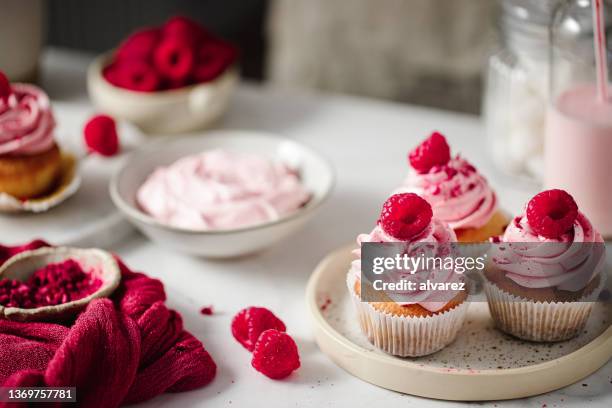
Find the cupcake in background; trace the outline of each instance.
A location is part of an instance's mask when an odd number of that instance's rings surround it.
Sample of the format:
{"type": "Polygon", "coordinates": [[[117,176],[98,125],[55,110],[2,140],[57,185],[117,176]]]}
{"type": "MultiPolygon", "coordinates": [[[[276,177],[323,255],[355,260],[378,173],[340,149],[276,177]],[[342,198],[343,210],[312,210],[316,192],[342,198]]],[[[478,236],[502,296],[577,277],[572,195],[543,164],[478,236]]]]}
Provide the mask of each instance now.
{"type": "Polygon", "coordinates": [[[61,173],[62,161],[60,151],[55,141],[54,135],[55,121],[48,96],[39,88],[33,85],[17,83],[10,84],[4,74],[0,71],[0,193],[4,193],[21,200],[31,199],[45,194],[54,188],[61,173]]]}
{"type": "MultiPolygon", "coordinates": [[[[455,232],[444,223],[432,216],[431,206],[422,198],[412,193],[404,193],[391,196],[384,204],[377,226],[368,234],[360,234],[356,240],[360,247],[354,254],[359,258],[352,262],[347,278],[348,289],[354,304],[362,331],[373,345],[390,354],[405,357],[421,356],[433,353],[445,347],[453,341],[462,325],[468,308],[466,291],[445,291],[444,295],[436,291],[416,291],[404,293],[398,301],[372,302],[362,301],[361,284],[361,244],[366,243],[402,242],[406,244],[407,252],[420,246],[424,243],[433,243],[435,248],[448,247],[456,240],[455,232]]],[[[438,282],[453,282],[461,280],[460,276],[452,271],[444,270],[423,270],[414,275],[417,280],[430,278],[438,282]]]]}
{"type": "Polygon", "coordinates": [[[522,339],[533,341],[562,341],[576,336],[583,330],[604,281],[605,249],[603,239],[567,192],[555,189],[542,192],[533,197],[526,206],[525,213],[515,218],[495,244],[485,272],[485,291],[493,319],[501,330],[522,339]]]}
{"type": "Polygon", "coordinates": [[[438,219],[449,224],[456,234],[458,242],[485,242],[491,237],[500,235],[508,223],[507,219],[498,207],[497,196],[483,175],[471,164],[459,155],[452,157],[449,146],[444,136],[436,131],[408,154],[410,171],[402,186],[393,193],[410,192],[418,194],[431,204],[434,216],[438,219]]]}

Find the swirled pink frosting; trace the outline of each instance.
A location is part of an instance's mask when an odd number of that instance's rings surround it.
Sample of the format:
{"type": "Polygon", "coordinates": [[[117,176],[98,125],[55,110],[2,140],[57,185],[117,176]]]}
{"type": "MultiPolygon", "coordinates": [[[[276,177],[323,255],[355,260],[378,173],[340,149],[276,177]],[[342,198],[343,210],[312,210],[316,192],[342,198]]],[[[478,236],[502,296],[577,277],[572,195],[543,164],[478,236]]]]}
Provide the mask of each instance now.
{"type": "Polygon", "coordinates": [[[0,155],[34,155],[49,150],[54,144],[54,134],[55,122],[48,97],[41,89],[33,85],[16,83],[11,86],[13,93],[6,99],[0,98],[0,155]]]}
{"type": "MultiPolygon", "coordinates": [[[[410,256],[417,256],[417,252],[422,251],[424,243],[432,243],[437,256],[445,257],[451,254],[445,251],[453,251],[451,243],[457,242],[456,233],[444,223],[432,217],[430,224],[420,233],[408,242],[399,240],[389,235],[378,225],[368,234],[360,234],[357,238],[358,248],[352,252],[359,258],[352,261],[349,272],[358,282],[361,278],[361,244],[367,242],[379,243],[390,242],[406,242],[406,253],[410,256]]],[[[401,301],[396,302],[401,305],[417,304],[432,312],[437,312],[446,306],[450,300],[456,296],[459,291],[445,291],[441,295],[440,291],[419,291],[408,292],[395,292],[401,295],[401,301]]],[[[461,276],[453,271],[442,269],[438,270],[420,270],[413,275],[404,271],[394,271],[390,280],[399,282],[402,278],[419,283],[428,280],[438,283],[445,283],[460,282],[461,276]]]]}
{"type": "Polygon", "coordinates": [[[430,203],[435,217],[449,224],[452,229],[471,228],[479,228],[483,226],[490,220],[497,208],[497,200],[496,195],[484,177],[469,162],[457,155],[444,166],[434,166],[428,173],[419,173],[412,168],[402,186],[393,193],[412,192],[418,194],[430,203]]]}
{"type": "Polygon", "coordinates": [[[528,288],[549,288],[554,287],[561,290],[576,291],[583,289],[603,268],[605,261],[605,251],[604,242],[600,233],[596,231],[585,215],[579,212],[571,230],[557,239],[550,239],[537,234],[530,227],[526,215],[517,216],[507,228],[501,239],[501,243],[495,245],[492,259],[497,268],[505,272],[507,277],[519,285],[528,288]]]}
{"type": "Polygon", "coordinates": [[[302,184],[297,173],[283,164],[258,155],[218,150],[212,150],[183,158],[168,166],[156,169],[139,189],[137,193],[137,203],[147,213],[159,221],[172,226],[194,230],[217,230],[237,228],[273,221],[296,211],[310,199],[311,195],[302,184]]]}

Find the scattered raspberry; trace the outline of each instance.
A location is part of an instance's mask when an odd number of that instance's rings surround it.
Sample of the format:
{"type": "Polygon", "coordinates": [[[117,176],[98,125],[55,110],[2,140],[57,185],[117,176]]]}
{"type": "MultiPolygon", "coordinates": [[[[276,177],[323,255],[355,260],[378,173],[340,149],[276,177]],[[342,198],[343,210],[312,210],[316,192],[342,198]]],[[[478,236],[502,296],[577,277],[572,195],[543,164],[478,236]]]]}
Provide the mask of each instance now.
{"type": "Polygon", "coordinates": [[[408,240],[423,231],[430,223],[433,215],[431,207],[429,203],[419,196],[413,193],[402,193],[393,195],[387,199],[383,206],[378,223],[386,233],[399,240],[408,240]]]}
{"type": "Polygon", "coordinates": [[[164,25],[162,30],[165,37],[172,37],[180,39],[184,42],[188,42],[194,44],[201,42],[209,36],[208,32],[197,22],[184,16],[173,16],[164,25]]]}
{"type": "Polygon", "coordinates": [[[159,76],[153,68],[146,62],[138,60],[120,60],[104,69],[103,74],[106,79],[111,83],[116,86],[135,91],[146,92],[152,92],[157,90],[160,84],[160,80],[159,76]]]}
{"type": "Polygon", "coordinates": [[[188,77],[193,68],[195,58],[192,48],[180,40],[175,38],[165,38],[158,46],[154,53],[154,64],[157,71],[164,76],[172,80],[182,80],[188,77]]]}
{"type": "Polygon", "coordinates": [[[11,95],[12,91],[10,83],[8,79],[5,74],[1,71],[0,72],[0,100],[8,98],[11,95]]]}
{"type": "Polygon", "coordinates": [[[252,351],[261,333],[269,329],[275,329],[284,332],[286,328],[285,324],[266,308],[258,307],[250,307],[240,311],[234,318],[231,325],[232,333],[236,340],[244,346],[247,350],[252,351]]]}
{"type": "Polygon", "coordinates": [[[200,309],[200,313],[203,315],[212,315],[214,314],[214,310],[212,305],[208,305],[210,306],[205,306],[200,309]]]}
{"type": "Polygon", "coordinates": [[[552,189],[540,193],[533,197],[528,203],[526,213],[528,222],[532,230],[538,234],[551,239],[557,238],[570,230],[578,214],[578,208],[576,203],[571,195],[564,191],[559,189],[552,189]]]}
{"type": "Polygon", "coordinates": [[[252,365],[256,370],[273,379],[281,379],[289,376],[292,372],[300,367],[300,361],[297,346],[293,339],[288,334],[272,329],[262,332],[256,344],[253,352],[252,365]]]}
{"type": "Polygon", "coordinates": [[[445,165],[450,159],[450,148],[444,136],[437,132],[434,133],[413,150],[409,154],[409,162],[414,169],[421,173],[426,173],[433,167],[437,165],[440,166],[445,165]]]}
{"type": "Polygon", "coordinates": [[[122,43],[117,51],[116,56],[117,59],[138,59],[146,61],[151,61],[155,48],[159,42],[161,37],[161,30],[157,28],[147,28],[136,31],[126,39],[122,43]]]}
{"type": "Polygon", "coordinates": [[[90,151],[96,152],[104,156],[112,156],[118,153],[119,149],[119,141],[117,133],[116,126],[114,119],[106,115],[96,115],[87,122],[84,129],[84,136],[85,142],[90,151]]]}

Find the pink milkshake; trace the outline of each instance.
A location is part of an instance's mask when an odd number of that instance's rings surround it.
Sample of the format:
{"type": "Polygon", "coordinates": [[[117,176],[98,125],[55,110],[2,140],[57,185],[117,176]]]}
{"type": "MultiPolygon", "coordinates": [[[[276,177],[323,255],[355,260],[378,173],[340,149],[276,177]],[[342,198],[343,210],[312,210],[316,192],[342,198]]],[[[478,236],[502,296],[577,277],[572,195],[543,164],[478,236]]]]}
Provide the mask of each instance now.
{"type": "Polygon", "coordinates": [[[591,219],[594,226],[607,238],[612,238],[612,103],[599,101],[596,84],[575,86],[560,94],[548,112],[545,142],[545,187],[565,189],[574,196],[582,211],[591,219]]]}

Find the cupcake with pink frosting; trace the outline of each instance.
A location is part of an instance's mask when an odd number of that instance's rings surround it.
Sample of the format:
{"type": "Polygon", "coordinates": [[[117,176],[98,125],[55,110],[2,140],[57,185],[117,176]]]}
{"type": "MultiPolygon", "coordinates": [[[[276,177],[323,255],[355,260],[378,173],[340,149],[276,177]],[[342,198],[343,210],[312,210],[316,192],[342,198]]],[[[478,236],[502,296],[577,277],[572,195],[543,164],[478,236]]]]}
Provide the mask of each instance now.
{"type": "Polygon", "coordinates": [[[459,242],[483,242],[502,233],[508,221],[499,208],[496,194],[481,173],[465,159],[458,155],[451,157],[450,148],[444,136],[435,131],[431,136],[409,153],[410,171],[402,186],[394,192],[413,192],[421,196],[431,204],[434,216],[440,220],[447,223],[455,232],[459,242]]]}
{"type": "MultiPolygon", "coordinates": [[[[436,256],[449,255],[457,238],[454,231],[445,223],[432,216],[432,208],[424,199],[413,193],[400,193],[392,196],[385,202],[376,227],[368,234],[360,234],[357,238],[358,248],[354,252],[358,258],[353,261],[347,275],[347,285],[357,313],[361,329],[373,345],[388,353],[402,357],[427,355],[442,349],[453,341],[462,325],[467,311],[467,291],[462,289],[451,289],[442,291],[417,289],[410,291],[397,292],[383,299],[368,298],[365,292],[373,290],[371,285],[362,285],[362,278],[367,280],[361,272],[362,246],[366,243],[401,243],[404,247],[403,252],[409,256],[416,256],[425,248],[433,250],[436,256]]],[[[462,277],[453,271],[441,268],[428,269],[424,267],[410,273],[404,271],[394,270],[386,277],[394,282],[406,279],[416,282],[434,281],[438,283],[451,284],[462,282],[462,277]]]]}
{"type": "Polygon", "coordinates": [[[52,190],[56,183],[61,172],[61,158],[60,151],[55,142],[54,135],[55,122],[48,97],[42,90],[33,85],[16,83],[10,84],[4,74],[0,71],[0,192],[24,200],[40,196],[52,190]]]}
{"type": "Polygon", "coordinates": [[[527,205],[524,213],[513,220],[499,239],[495,240],[485,274],[485,290],[492,315],[498,327],[503,331],[523,339],[533,341],[560,341],[574,337],[582,331],[589,317],[594,302],[597,298],[604,281],[605,250],[603,238],[584,214],[580,212],[572,196],[563,190],[554,189],[541,192],[532,198],[527,205]]]}

